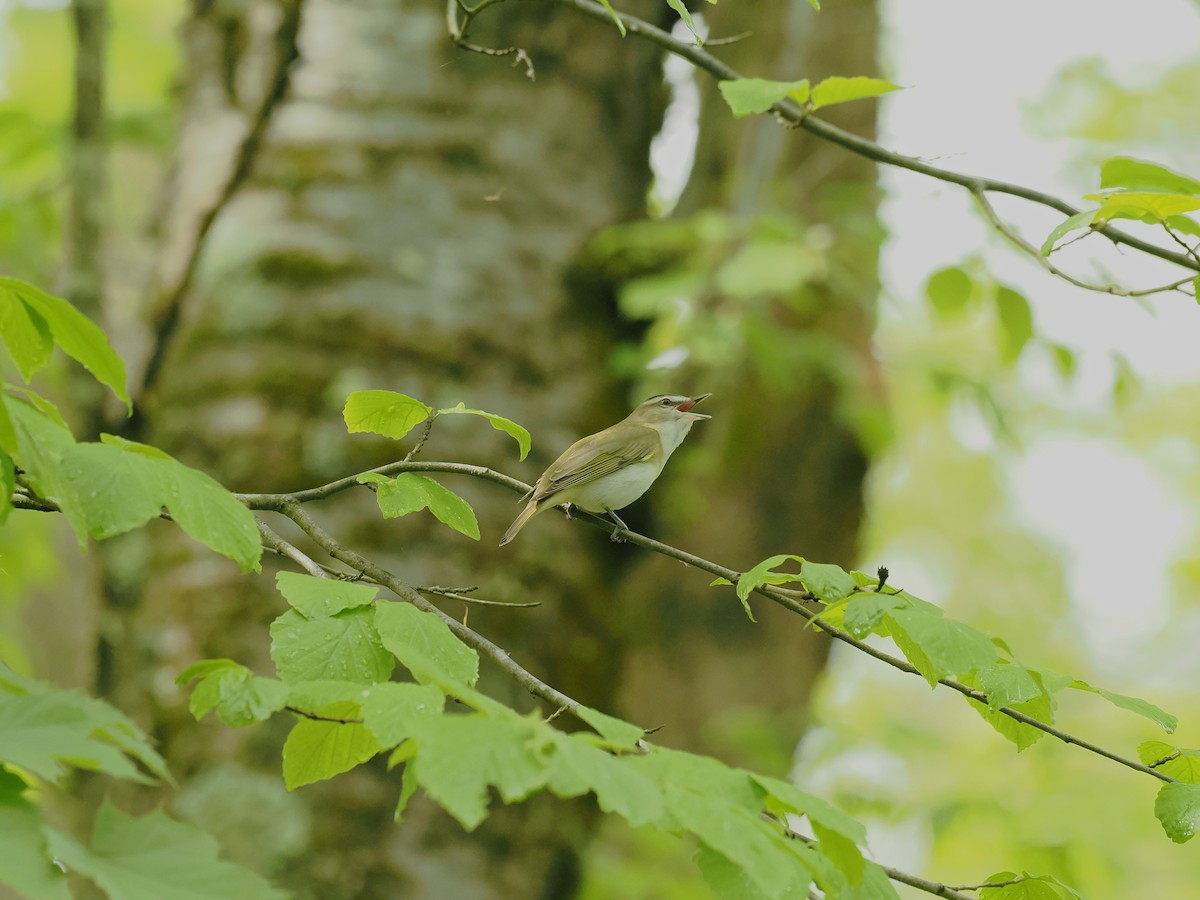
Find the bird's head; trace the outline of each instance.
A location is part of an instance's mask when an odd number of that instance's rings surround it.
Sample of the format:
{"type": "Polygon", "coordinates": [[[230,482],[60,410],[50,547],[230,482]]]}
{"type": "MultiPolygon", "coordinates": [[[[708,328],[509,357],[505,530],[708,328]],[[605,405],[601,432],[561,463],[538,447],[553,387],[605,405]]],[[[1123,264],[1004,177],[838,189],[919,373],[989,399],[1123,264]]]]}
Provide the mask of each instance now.
{"type": "Polygon", "coordinates": [[[698,420],[710,418],[710,416],[695,412],[692,409],[711,394],[705,393],[694,397],[679,395],[656,395],[641,403],[629,416],[628,421],[638,424],[654,426],[683,422],[691,423],[698,420]]]}

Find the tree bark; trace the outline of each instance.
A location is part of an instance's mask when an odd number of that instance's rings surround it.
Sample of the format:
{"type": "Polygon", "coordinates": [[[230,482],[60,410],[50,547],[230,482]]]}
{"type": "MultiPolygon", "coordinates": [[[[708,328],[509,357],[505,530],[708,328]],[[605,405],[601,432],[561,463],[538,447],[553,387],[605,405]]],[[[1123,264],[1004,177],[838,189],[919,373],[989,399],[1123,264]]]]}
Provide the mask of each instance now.
{"type": "MultiPolygon", "coordinates": [[[[537,441],[531,460],[519,466],[510,440],[478,421],[439,420],[423,455],[492,465],[530,479],[575,437],[615,420],[621,405],[604,366],[614,330],[613,310],[564,287],[565,271],[578,248],[601,227],[642,215],[649,176],[647,150],[664,108],[660,53],[650,44],[627,41],[586,19],[542,6],[509,4],[491,11],[471,30],[473,44],[527,47],[536,68],[536,83],[507,60],[459,51],[447,41],[442,3],[257,0],[246,4],[198,3],[185,31],[188,61],[179,160],[163,221],[137,434],[238,489],[284,490],[313,485],[403,456],[396,443],[347,433],[339,415],[347,393],[367,387],[402,391],[441,408],[460,401],[506,415],[530,427],[537,441]]],[[[111,593],[103,685],[156,732],[173,771],[186,782],[176,806],[210,826],[251,863],[276,874],[301,897],[567,897],[578,888],[578,855],[596,812],[591,803],[537,800],[498,812],[470,836],[432,804],[416,799],[398,828],[391,821],[399,779],[376,764],[288,796],[274,793],[249,768],[277,771],[285,721],[243,733],[191,720],[173,675],[198,658],[229,656],[268,674],[267,626],[284,608],[267,577],[248,580],[163,528],[137,548],[150,561],[150,577],[111,593]],[[254,819],[266,807],[276,820],[310,825],[299,838],[254,819]]],[[[552,683],[589,704],[611,709],[621,653],[593,616],[611,588],[603,537],[546,517],[503,551],[495,545],[517,509],[514,497],[477,482],[447,482],[475,506],[484,536],[478,546],[423,514],[383,524],[367,490],[322,504],[315,514],[344,539],[417,584],[481,584],[482,596],[542,600],[534,611],[471,610],[471,622],[552,683]]],[[[486,690],[524,709],[535,706],[514,685],[485,670],[486,690]]],[[[658,17],[659,4],[645,2],[641,12],[658,17]]]]}

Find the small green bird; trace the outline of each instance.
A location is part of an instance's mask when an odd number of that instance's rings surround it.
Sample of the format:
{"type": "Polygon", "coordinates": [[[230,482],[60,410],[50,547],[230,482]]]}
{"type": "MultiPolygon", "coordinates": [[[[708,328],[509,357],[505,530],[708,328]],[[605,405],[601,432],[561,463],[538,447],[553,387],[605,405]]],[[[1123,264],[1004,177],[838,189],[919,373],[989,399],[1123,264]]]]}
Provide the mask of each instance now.
{"type": "Polygon", "coordinates": [[[710,416],[692,412],[693,407],[711,394],[706,393],[698,396],[656,395],[643,402],[623,421],[574,443],[544,472],[535,485],[522,499],[529,501],[499,542],[501,546],[510,542],[532,516],[546,509],[570,504],[591,513],[608,515],[617,526],[612,533],[614,541],[625,525],[614,512],[637,500],[660,475],[668,458],[681,443],[695,422],[710,416]]]}

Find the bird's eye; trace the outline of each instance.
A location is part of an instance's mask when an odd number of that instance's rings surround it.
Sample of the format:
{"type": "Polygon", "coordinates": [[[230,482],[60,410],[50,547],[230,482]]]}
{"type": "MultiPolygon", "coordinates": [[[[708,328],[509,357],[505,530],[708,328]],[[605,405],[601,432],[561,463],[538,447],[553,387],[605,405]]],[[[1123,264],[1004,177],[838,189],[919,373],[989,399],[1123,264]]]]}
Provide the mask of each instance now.
{"type": "Polygon", "coordinates": [[[660,402],[660,406],[664,407],[668,407],[672,405],[672,401],[668,398],[663,398],[660,402]]]}

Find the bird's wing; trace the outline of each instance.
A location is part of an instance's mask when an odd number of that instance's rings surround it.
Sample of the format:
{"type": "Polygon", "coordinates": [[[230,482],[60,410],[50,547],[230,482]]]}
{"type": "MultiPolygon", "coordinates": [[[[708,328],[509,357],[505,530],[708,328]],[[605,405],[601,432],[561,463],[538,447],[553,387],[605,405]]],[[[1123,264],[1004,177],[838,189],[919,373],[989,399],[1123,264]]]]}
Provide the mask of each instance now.
{"type": "Polygon", "coordinates": [[[534,498],[541,500],[572,486],[589,483],[631,465],[645,460],[662,447],[657,430],[644,426],[619,452],[594,449],[572,452],[574,447],[568,449],[546,472],[539,481],[534,498]]]}

